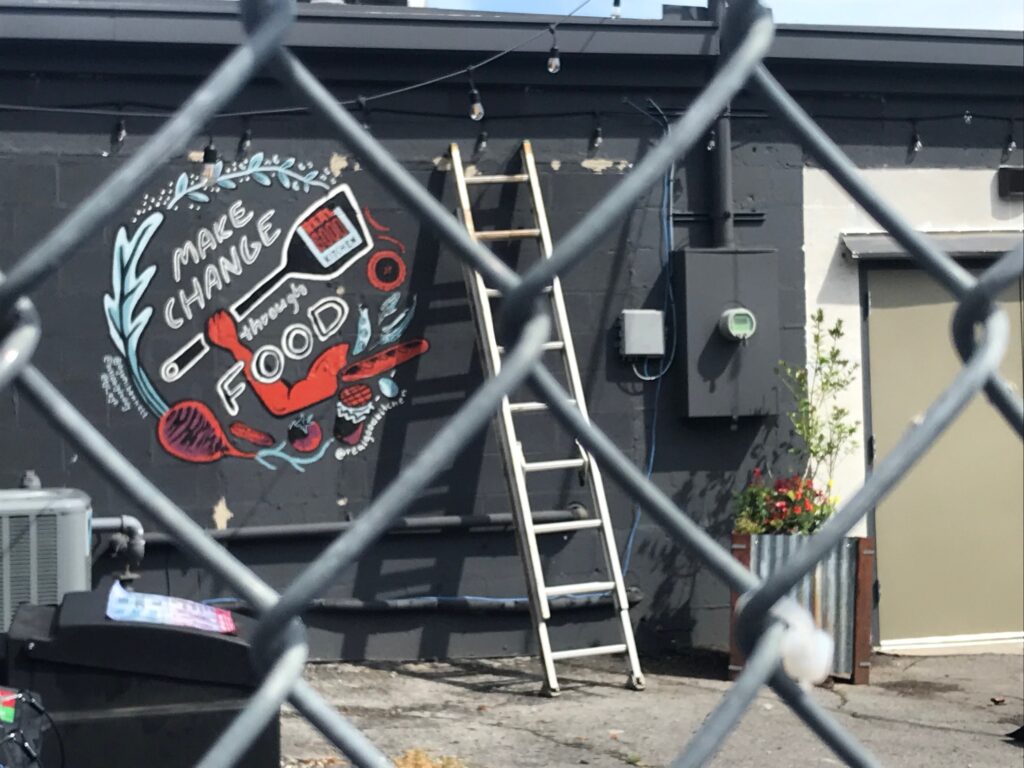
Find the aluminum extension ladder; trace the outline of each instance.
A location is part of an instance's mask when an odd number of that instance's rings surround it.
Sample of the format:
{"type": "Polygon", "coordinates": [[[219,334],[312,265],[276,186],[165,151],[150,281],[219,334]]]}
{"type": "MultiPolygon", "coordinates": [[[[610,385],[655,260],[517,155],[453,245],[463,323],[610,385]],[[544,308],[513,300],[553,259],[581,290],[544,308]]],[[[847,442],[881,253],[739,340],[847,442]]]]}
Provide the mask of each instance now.
{"type": "MultiPolygon", "coordinates": [[[[589,454],[576,442],[579,457],[538,461],[528,461],[516,430],[517,415],[549,410],[543,402],[513,402],[506,396],[496,419],[503,458],[514,507],[517,538],[528,586],[530,610],[540,649],[545,679],[542,692],[553,697],[560,692],[554,661],[595,655],[626,654],[630,687],[643,689],[644,681],[637,654],[623,578],[600,470],[589,454]],[[552,598],[611,594],[621,629],[622,642],[614,645],[552,650],[548,629],[552,598]],[[593,530],[600,536],[609,580],[583,583],[548,585],[544,576],[537,541],[539,536],[585,530],[593,530]],[[578,470],[591,492],[593,515],[579,519],[556,522],[535,522],[528,477],[536,473],[578,470]]],[[[478,241],[537,240],[543,258],[551,257],[552,243],[531,143],[524,140],[521,150],[522,172],[517,174],[466,176],[458,146],[452,142],[450,152],[458,196],[460,217],[471,237],[478,241]],[[482,231],[476,230],[468,186],[486,184],[529,184],[535,228],[482,231]]],[[[486,285],[481,275],[467,266],[465,276],[487,374],[494,376],[500,368],[503,349],[497,341],[492,302],[502,298],[499,291],[486,285]]],[[[550,300],[556,339],[545,343],[545,351],[557,351],[563,359],[570,397],[585,419],[589,419],[560,282],[557,277],[544,289],[550,300]]]]}

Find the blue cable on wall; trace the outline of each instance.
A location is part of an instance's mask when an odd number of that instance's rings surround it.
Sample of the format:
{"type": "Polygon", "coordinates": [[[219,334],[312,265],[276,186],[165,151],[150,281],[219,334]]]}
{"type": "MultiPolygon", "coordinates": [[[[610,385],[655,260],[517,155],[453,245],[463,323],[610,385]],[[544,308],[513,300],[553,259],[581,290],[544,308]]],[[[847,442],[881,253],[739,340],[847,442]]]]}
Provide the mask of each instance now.
{"type": "MultiPolygon", "coordinates": [[[[644,382],[655,382],[654,399],[649,429],[650,439],[645,471],[648,480],[652,476],[657,444],[657,420],[660,401],[662,380],[674,362],[677,338],[677,316],[673,280],[672,252],[674,248],[671,211],[675,165],[666,172],[663,184],[661,207],[661,217],[662,221],[660,258],[663,283],[663,312],[668,319],[667,339],[668,353],[666,360],[660,363],[657,373],[651,374],[649,370],[650,359],[644,361],[642,374],[634,363],[632,367],[635,375],[644,382]]],[[[632,524],[625,545],[622,561],[623,578],[629,571],[635,540],[642,514],[640,504],[634,504],[632,524]]],[[[667,132],[669,127],[669,120],[657,103],[648,98],[648,103],[658,114],[658,118],[651,117],[667,132]]]]}

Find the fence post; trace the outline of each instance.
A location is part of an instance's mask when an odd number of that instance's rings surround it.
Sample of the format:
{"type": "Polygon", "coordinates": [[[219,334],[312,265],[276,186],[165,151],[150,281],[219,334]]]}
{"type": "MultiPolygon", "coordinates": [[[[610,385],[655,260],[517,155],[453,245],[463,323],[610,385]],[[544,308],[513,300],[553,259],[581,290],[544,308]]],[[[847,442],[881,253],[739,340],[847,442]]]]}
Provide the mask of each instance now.
{"type": "Polygon", "coordinates": [[[854,638],[852,680],[852,684],[868,684],[870,675],[871,635],[875,549],[875,538],[865,537],[858,539],[857,548],[856,581],[854,614],[854,638]]]}
{"type": "MultiPolygon", "coordinates": [[[[728,678],[733,681],[742,671],[745,659],[737,641],[736,630],[736,606],[740,594],[733,589],[730,593],[730,620],[728,678]]],[[[751,536],[747,534],[732,533],[730,549],[735,559],[746,568],[750,567],[751,553],[751,536]]]]}

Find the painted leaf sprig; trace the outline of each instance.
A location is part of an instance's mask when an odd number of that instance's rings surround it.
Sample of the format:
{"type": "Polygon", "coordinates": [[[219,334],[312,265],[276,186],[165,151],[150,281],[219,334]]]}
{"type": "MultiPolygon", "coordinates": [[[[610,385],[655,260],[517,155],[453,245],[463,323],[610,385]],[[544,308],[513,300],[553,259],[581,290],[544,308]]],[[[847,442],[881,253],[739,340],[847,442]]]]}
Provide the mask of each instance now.
{"type": "Polygon", "coordinates": [[[143,400],[154,414],[159,415],[166,411],[168,407],[153,386],[139,363],[138,348],[142,336],[153,314],[152,307],[146,306],[139,311],[139,303],[157,271],[156,265],[151,265],[138,273],[139,262],[146,248],[163,221],[164,214],[157,212],[147,217],[129,239],[125,226],[119,229],[115,241],[112,269],[112,293],[104,295],[103,304],[110,337],[118,350],[128,363],[133,381],[143,400]]]}
{"type": "Polygon", "coordinates": [[[218,161],[209,180],[205,179],[193,182],[187,172],[183,172],[178,176],[174,185],[174,192],[165,208],[172,209],[184,198],[196,203],[207,203],[211,200],[210,190],[226,189],[231,190],[237,189],[239,180],[250,179],[264,187],[272,187],[275,181],[285,189],[307,193],[314,187],[327,190],[329,186],[326,182],[318,178],[319,172],[314,168],[304,173],[295,169],[295,158],[286,158],[279,161],[276,155],[269,162],[263,152],[257,152],[247,160],[238,165],[236,170],[226,173],[223,161],[218,161]]]}

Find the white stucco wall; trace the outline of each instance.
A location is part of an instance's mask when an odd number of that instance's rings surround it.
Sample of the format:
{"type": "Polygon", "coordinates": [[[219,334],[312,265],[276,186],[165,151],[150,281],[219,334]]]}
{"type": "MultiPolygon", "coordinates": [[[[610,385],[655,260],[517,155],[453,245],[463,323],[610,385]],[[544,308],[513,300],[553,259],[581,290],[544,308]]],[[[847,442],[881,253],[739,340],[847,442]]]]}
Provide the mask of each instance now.
{"type": "MultiPolygon", "coordinates": [[[[805,289],[808,316],[821,307],[830,321],[842,317],[845,326],[844,355],[859,362],[861,355],[860,313],[857,265],[839,255],[840,235],[884,232],[873,219],[861,210],[825,171],[806,167],[803,175],[804,214],[805,289]]],[[[862,175],[873,188],[918,230],[928,232],[990,231],[994,230],[1019,231],[1024,227],[1024,202],[1000,200],[997,193],[995,170],[986,169],[876,169],[862,171],[862,175]]],[[[863,383],[858,369],[858,376],[843,403],[861,426],[857,434],[858,448],[841,460],[835,479],[835,490],[844,500],[863,483],[865,473],[863,420],[864,416],[863,383]]],[[[856,532],[863,536],[867,529],[863,524],[856,532]]]]}

